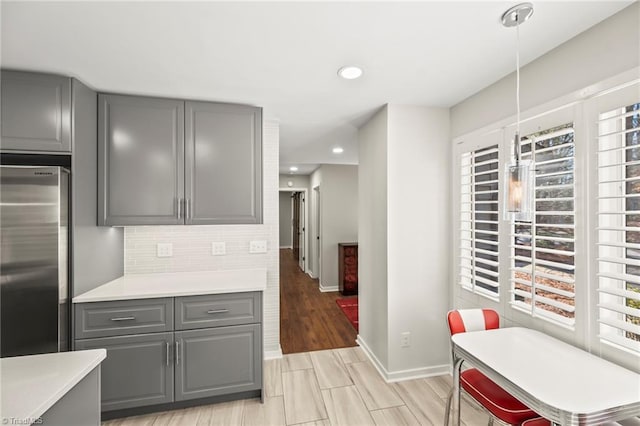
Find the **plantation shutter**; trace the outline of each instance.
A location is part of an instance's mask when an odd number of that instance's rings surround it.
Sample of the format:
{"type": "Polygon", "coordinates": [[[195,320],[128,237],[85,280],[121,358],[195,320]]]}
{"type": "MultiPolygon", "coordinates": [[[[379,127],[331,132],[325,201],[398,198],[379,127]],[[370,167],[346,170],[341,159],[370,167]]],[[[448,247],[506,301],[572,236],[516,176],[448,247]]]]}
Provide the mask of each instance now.
{"type": "Polygon", "coordinates": [[[543,316],[568,325],[573,325],[575,318],[575,204],[574,170],[575,148],[573,123],[534,133],[521,139],[522,160],[532,159],[535,164],[535,211],[531,222],[515,222],[512,228],[511,239],[511,303],[515,306],[528,311],[533,315],[543,316]]]}
{"type": "Polygon", "coordinates": [[[498,146],[494,145],[489,147],[461,154],[460,245],[460,273],[459,278],[461,286],[476,293],[487,295],[497,299],[499,290],[498,271],[498,232],[499,228],[498,199],[498,146]]]}
{"type": "Polygon", "coordinates": [[[603,341],[616,344],[640,353],[640,103],[623,104],[616,108],[598,114],[597,158],[598,174],[597,252],[598,256],[598,305],[599,338],[603,341]]]}

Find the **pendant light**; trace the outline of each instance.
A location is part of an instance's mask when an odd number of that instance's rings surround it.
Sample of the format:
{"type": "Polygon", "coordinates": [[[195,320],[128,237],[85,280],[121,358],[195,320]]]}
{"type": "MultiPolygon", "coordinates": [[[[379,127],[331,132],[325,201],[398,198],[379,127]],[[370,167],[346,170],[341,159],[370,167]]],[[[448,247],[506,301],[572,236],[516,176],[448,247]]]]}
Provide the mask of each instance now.
{"type": "Polygon", "coordinates": [[[534,208],[533,196],[534,192],[534,176],[535,172],[532,160],[521,160],[520,128],[520,45],[519,26],[530,18],[533,13],[533,5],[529,3],[521,3],[507,10],[501,17],[502,25],[508,28],[515,27],[517,40],[516,53],[516,130],[513,142],[513,156],[511,160],[506,166],[505,170],[504,201],[504,220],[531,222],[534,208]]]}

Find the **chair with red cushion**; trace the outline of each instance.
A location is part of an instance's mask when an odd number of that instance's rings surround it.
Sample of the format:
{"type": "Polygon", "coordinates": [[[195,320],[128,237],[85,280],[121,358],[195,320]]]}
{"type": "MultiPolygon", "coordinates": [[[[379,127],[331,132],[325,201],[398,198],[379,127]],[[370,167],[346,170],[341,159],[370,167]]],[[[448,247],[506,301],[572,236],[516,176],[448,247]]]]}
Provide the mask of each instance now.
{"type": "MultiPolygon", "coordinates": [[[[539,417],[537,414],[475,368],[465,369],[460,374],[460,387],[490,414],[489,425],[493,424],[494,417],[505,423],[519,426],[526,420],[539,417]]],[[[488,309],[465,309],[450,311],[447,316],[450,333],[452,335],[465,332],[495,329],[499,328],[499,316],[496,311],[488,309]]],[[[449,425],[449,418],[453,393],[453,388],[448,397],[445,416],[445,425],[449,425]]]]}

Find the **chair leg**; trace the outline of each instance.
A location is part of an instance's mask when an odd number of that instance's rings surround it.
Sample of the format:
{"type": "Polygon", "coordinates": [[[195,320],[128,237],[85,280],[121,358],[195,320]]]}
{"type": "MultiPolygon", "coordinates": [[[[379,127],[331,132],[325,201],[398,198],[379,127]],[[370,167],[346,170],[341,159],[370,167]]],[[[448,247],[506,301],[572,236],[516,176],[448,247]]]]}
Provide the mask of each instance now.
{"type": "Polygon", "coordinates": [[[449,424],[450,416],[451,406],[453,395],[453,386],[449,391],[446,403],[445,410],[444,426],[448,426],[449,424]]]}

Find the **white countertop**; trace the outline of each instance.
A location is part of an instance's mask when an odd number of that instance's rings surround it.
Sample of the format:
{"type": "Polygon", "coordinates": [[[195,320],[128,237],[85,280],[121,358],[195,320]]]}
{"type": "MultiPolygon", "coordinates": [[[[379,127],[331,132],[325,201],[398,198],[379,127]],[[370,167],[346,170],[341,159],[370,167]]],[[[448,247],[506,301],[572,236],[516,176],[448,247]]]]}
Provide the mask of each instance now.
{"type": "MultiPolygon", "coordinates": [[[[540,404],[540,409],[527,399],[525,403],[545,417],[552,418],[551,414],[540,411],[543,407],[550,408],[568,418],[572,415],[588,416],[593,413],[613,412],[624,407],[634,412],[630,416],[640,414],[640,375],[538,331],[517,327],[492,330],[461,333],[452,336],[452,341],[456,347],[471,355],[478,364],[474,365],[515,395],[521,391],[533,398],[540,404]],[[499,378],[492,371],[520,389],[512,389],[508,383],[501,383],[499,378]],[[482,369],[482,364],[491,370],[487,371],[482,369]]],[[[573,424],[566,420],[561,424],[573,424]]]]}
{"type": "Polygon", "coordinates": [[[248,269],[244,270],[228,270],[193,272],[141,274],[126,275],[114,280],[73,298],[73,303],[155,298],[240,292],[261,291],[266,290],[267,276],[266,269],[248,269]]]}
{"type": "Polygon", "coordinates": [[[12,420],[18,424],[28,424],[33,423],[58,401],[106,358],[106,349],[96,349],[83,351],[52,353],[46,354],[4,358],[0,359],[0,367],[1,407],[0,420],[10,425],[12,420]]]}

